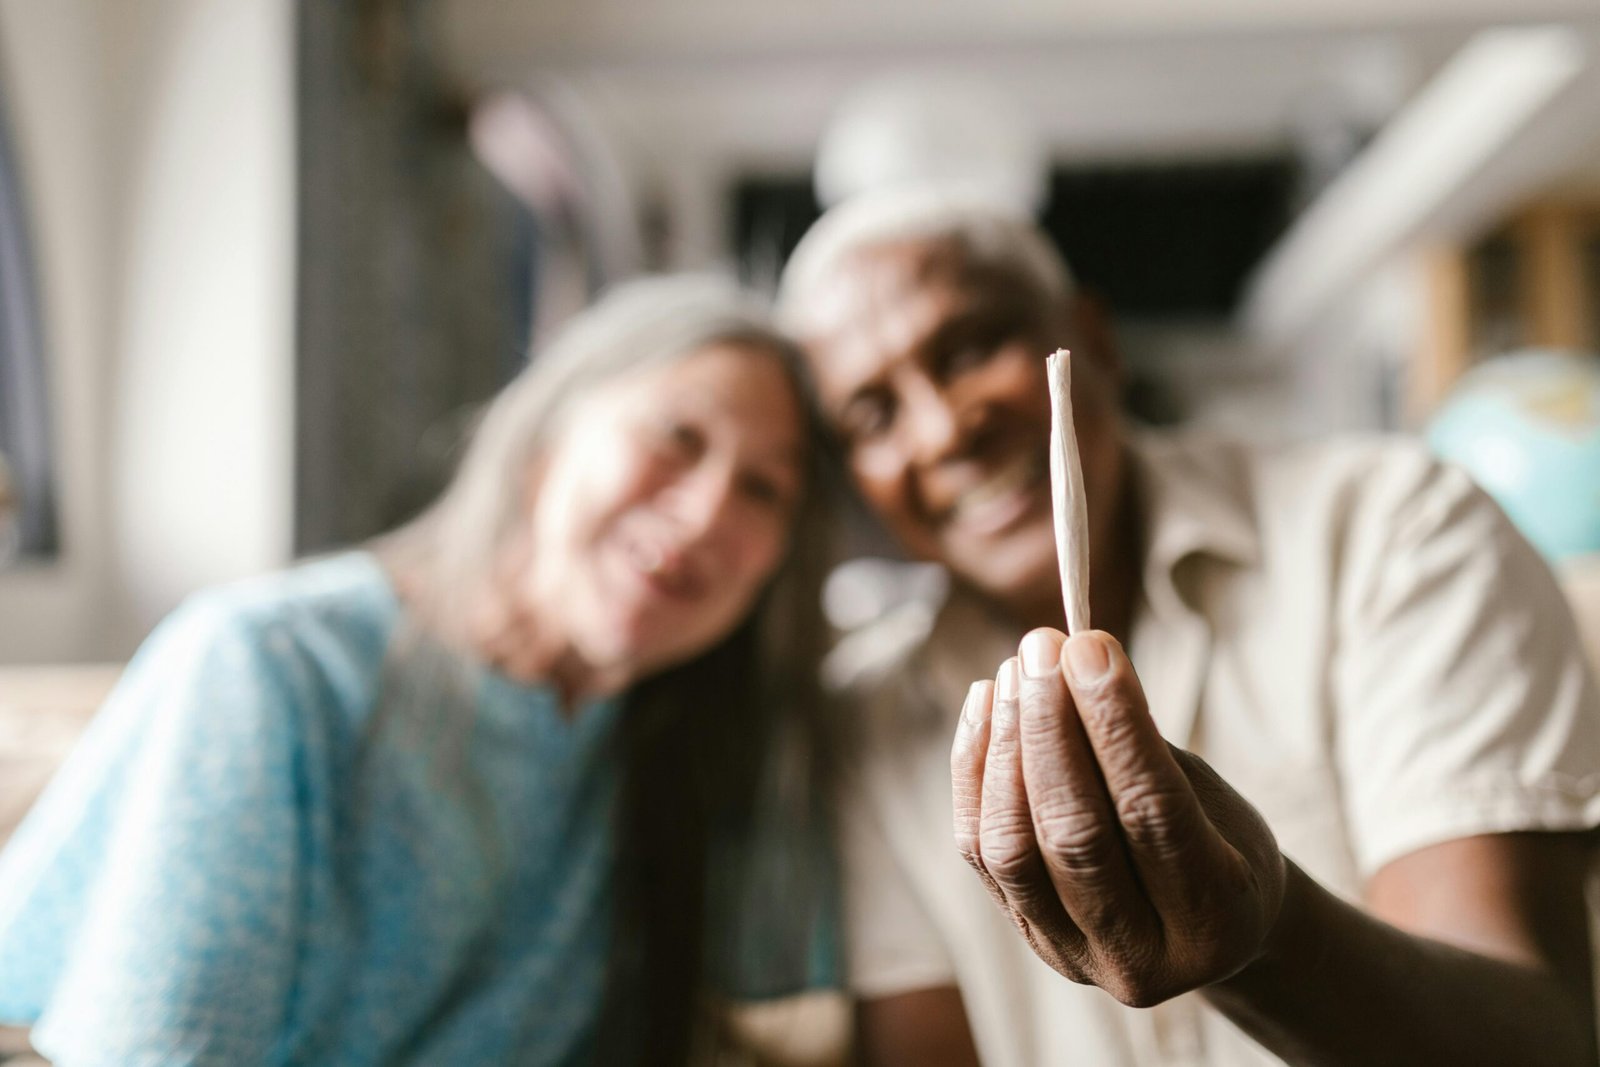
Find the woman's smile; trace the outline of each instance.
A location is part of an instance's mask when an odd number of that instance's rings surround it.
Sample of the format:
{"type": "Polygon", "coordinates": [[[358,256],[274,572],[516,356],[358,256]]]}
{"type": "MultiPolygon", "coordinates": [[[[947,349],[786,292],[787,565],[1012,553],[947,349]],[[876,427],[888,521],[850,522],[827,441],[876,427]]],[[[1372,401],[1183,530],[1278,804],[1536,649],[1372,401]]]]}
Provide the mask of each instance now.
{"type": "Polygon", "coordinates": [[[611,554],[625,583],[669,602],[678,603],[691,603],[705,596],[709,585],[709,577],[704,566],[698,564],[691,553],[665,539],[636,535],[619,534],[612,541],[614,548],[611,554]]]}

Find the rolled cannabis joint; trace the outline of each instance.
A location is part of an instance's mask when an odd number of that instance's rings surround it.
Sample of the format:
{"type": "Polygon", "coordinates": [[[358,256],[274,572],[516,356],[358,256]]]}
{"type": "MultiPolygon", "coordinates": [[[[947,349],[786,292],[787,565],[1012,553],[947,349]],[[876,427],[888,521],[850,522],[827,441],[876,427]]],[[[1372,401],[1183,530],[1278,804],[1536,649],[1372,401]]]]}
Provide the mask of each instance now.
{"type": "Polygon", "coordinates": [[[1052,414],[1050,465],[1055,535],[1068,634],[1075,634],[1090,629],[1089,600],[1089,540],[1082,470],[1074,424],[1071,397],[1071,356],[1063,348],[1047,358],[1047,366],[1052,414]]]}

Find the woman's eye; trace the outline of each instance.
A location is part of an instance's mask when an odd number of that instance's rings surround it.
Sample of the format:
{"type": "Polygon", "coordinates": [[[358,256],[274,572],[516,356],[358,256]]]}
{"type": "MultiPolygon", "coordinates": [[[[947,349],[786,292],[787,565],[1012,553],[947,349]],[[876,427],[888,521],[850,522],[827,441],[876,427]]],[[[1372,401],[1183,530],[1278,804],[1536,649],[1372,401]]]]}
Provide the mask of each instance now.
{"type": "Polygon", "coordinates": [[[667,421],[658,425],[657,430],[658,437],[665,450],[682,457],[692,458],[700,454],[704,448],[704,438],[700,431],[690,424],[676,421],[667,421]]]}
{"type": "Polygon", "coordinates": [[[761,504],[776,507],[786,502],[786,494],[773,480],[757,475],[749,475],[741,480],[741,488],[747,498],[761,504]]]}

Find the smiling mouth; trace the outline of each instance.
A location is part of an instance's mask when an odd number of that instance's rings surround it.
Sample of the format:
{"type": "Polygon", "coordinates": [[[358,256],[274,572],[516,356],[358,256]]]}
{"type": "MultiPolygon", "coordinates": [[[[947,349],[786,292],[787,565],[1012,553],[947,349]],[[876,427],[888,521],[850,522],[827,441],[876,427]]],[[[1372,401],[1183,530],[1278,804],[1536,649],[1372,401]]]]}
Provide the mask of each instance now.
{"type": "Polygon", "coordinates": [[[1037,491],[1046,481],[1047,469],[1042,456],[1027,454],[1004,466],[982,482],[960,494],[944,515],[944,524],[990,536],[1008,529],[1032,510],[1038,499],[1037,491]]]}
{"type": "Polygon", "coordinates": [[[666,598],[683,601],[692,600],[701,595],[705,587],[704,578],[680,550],[648,540],[630,540],[623,547],[622,556],[633,577],[643,585],[666,598]]]}

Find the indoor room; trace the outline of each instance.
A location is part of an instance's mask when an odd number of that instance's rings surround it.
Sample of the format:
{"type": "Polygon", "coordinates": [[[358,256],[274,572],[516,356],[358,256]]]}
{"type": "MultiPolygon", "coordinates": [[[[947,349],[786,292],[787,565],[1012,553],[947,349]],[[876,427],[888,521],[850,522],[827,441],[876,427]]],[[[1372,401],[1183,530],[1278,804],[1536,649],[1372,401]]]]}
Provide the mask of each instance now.
{"type": "Polygon", "coordinates": [[[1084,0],[1078,3],[374,0],[0,0],[0,1064],[1057,1064],[1594,1063],[1600,925],[1600,21],[1594,0],[1084,0]]]}

